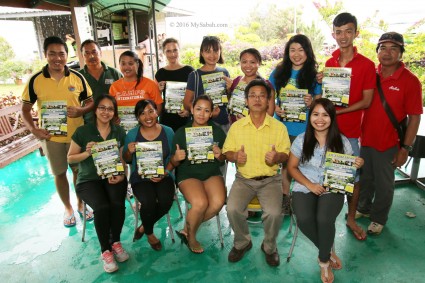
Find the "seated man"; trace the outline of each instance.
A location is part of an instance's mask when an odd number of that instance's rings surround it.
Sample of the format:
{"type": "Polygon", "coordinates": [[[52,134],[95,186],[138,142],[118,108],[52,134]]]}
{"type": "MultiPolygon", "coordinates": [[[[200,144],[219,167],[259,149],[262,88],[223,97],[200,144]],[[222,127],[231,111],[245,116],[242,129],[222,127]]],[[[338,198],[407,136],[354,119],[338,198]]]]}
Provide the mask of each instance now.
{"type": "Polygon", "coordinates": [[[253,247],[246,218],[248,214],[247,207],[253,197],[257,196],[263,211],[262,218],[265,234],[261,249],[265,254],[267,263],[271,266],[278,266],[280,262],[276,244],[276,239],[282,223],[282,216],[281,212],[282,200],[281,194],[282,188],[281,174],[278,173],[279,164],[287,160],[290,144],[289,137],[285,126],[275,119],[267,114],[268,103],[271,98],[271,89],[263,79],[255,79],[249,83],[245,89],[246,103],[249,109],[249,116],[243,118],[232,124],[222,150],[229,161],[237,164],[237,173],[227,201],[227,212],[229,221],[234,233],[234,246],[227,257],[230,262],[236,262],[242,259],[244,253],[253,247]]]}

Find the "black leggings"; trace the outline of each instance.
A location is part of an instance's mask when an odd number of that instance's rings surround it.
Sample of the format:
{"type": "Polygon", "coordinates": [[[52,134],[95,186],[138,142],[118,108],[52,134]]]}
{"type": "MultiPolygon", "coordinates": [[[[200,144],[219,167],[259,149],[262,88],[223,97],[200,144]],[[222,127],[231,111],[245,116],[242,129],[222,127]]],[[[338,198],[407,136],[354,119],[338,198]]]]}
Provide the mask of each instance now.
{"type": "Polygon", "coordinates": [[[132,185],[133,192],[136,197],[141,203],[140,215],[145,233],[150,236],[153,232],[153,225],[166,214],[171,207],[174,198],[175,188],[173,179],[171,177],[167,176],[159,182],[153,182],[148,179],[142,179],[142,181],[132,185]]]}
{"type": "Polygon", "coordinates": [[[319,260],[322,262],[327,262],[330,258],[330,252],[334,241],[335,233],[335,224],[336,218],[339,214],[342,208],[344,200],[344,195],[336,193],[328,193],[318,196],[312,193],[293,192],[292,195],[293,207],[298,226],[305,236],[310,239],[319,250],[319,260]]]}
{"type": "Polygon", "coordinates": [[[93,209],[94,215],[94,223],[96,231],[101,247],[102,253],[107,250],[111,251],[110,234],[112,237],[112,243],[120,241],[120,236],[125,217],[125,199],[127,191],[127,179],[117,184],[109,184],[107,179],[103,180],[91,181],[77,184],[76,189],[76,193],[83,201],[93,209]]]}

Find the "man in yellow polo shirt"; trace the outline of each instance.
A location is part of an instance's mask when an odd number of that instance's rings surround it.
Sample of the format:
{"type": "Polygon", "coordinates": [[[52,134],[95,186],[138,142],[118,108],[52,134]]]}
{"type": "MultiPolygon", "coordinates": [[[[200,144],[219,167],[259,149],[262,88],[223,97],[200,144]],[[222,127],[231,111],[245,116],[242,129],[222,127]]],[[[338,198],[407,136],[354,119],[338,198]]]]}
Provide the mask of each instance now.
{"type": "Polygon", "coordinates": [[[281,174],[278,174],[279,164],[287,160],[290,146],[289,137],[285,126],[275,119],[267,114],[268,103],[271,98],[271,88],[263,79],[255,79],[249,83],[245,89],[246,103],[249,109],[249,116],[243,118],[234,123],[230,129],[223,147],[223,151],[228,161],[236,163],[237,167],[237,173],[227,201],[227,213],[230,224],[234,232],[234,246],[228,256],[229,262],[236,262],[242,259],[245,253],[252,248],[252,244],[247,221],[247,207],[253,197],[257,196],[263,211],[262,218],[265,233],[261,249],[265,254],[266,262],[271,266],[278,266],[280,262],[276,241],[283,217],[281,213],[282,199],[281,195],[282,187],[281,174]]]}
{"type": "MultiPolygon", "coordinates": [[[[73,209],[70,201],[68,180],[66,174],[68,166],[67,155],[71,138],[77,127],[83,125],[83,115],[93,109],[92,92],[82,74],[70,69],[66,66],[68,51],[66,43],[58,37],[53,36],[45,39],[43,46],[45,56],[48,63],[43,69],[32,76],[25,88],[22,95],[23,104],[22,109],[24,123],[32,133],[41,141],[42,147],[49,161],[50,167],[54,178],[57,191],[65,207],[63,222],[65,227],[75,226],[76,222],[73,209]],[[37,102],[41,127],[40,129],[34,124],[31,113],[32,105],[37,102]],[[40,115],[43,110],[52,118],[45,119],[45,115],[40,115]]],[[[75,183],[78,166],[71,167],[75,183]]],[[[83,212],[83,204],[78,198],[78,212],[83,212]]],[[[88,220],[93,218],[93,214],[85,215],[88,220]]]]}

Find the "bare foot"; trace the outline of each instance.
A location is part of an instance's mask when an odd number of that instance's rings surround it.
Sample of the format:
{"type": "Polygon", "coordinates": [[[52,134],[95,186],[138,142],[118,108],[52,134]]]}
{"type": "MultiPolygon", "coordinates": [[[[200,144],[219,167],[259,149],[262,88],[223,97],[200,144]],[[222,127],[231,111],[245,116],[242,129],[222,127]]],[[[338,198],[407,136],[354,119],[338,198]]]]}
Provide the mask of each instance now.
{"type": "Polygon", "coordinates": [[[353,234],[356,238],[356,239],[361,241],[366,240],[367,236],[366,232],[359,226],[357,224],[355,221],[351,221],[347,220],[346,226],[351,230],[353,234]]]}

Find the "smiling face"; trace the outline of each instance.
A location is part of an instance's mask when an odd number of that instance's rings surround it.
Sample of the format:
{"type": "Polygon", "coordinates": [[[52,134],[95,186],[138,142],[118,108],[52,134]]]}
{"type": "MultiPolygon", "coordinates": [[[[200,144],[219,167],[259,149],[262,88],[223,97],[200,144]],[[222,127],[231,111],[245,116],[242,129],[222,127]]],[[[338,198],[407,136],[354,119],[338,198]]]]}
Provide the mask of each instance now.
{"type": "Polygon", "coordinates": [[[130,56],[122,56],[119,63],[120,65],[120,70],[126,79],[136,79],[137,77],[137,72],[139,64],[136,62],[135,58],[134,58],[130,56]]]}
{"type": "Polygon", "coordinates": [[[220,57],[221,50],[220,49],[216,51],[211,47],[209,47],[209,49],[204,50],[201,52],[201,56],[203,57],[205,61],[205,65],[211,66],[215,66],[218,62],[220,57]]]}
{"type": "Polygon", "coordinates": [[[179,61],[179,46],[178,44],[174,42],[171,42],[166,44],[163,51],[166,56],[167,60],[170,64],[177,64],[179,61]]]}
{"type": "Polygon", "coordinates": [[[138,120],[140,124],[144,127],[150,128],[156,126],[157,122],[158,115],[156,110],[152,105],[148,103],[138,117],[138,120]]]}
{"type": "Polygon", "coordinates": [[[209,100],[199,99],[196,103],[192,108],[191,110],[193,117],[193,126],[203,126],[207,125],[208,121],[212,116],[212,106],[209,100]]]}
{"type": "Polygon", "coordinates": [[[63,72],[67,61],[68,56],[66,51],[64,45],[60,44],[49,44],[47,48],[45,55],[46,59],[47,59],[49,71],[58,72],[63,72]]]}
{"type": "Polygon", "coordinates": [[[311,112],[310,117],[310,122],[316,132],[326,132],[328,131],[331,124],[331,118],[327,112],[325,110],[321,104],[317,104],[311,112]]]}
{"type": "Polygon", "coordinates": [[[402,57],[402,54],[400,46],[394,43],[390,42],[384,42],[386,43],[381,43],[378,49],[378,54],[377,54],[380,64],[384,67],[398,67],[399,64],[402,57]]]}
{"type": "Polygon", "coordinates": [[[92,67],[96,67],[101,66],[101,49],[100,51],[96,44],[92,43],[88,43],[87,45],[86,43],[82,49],[82,52],[84,57],[85,63],[89,68],[92,67]]]}
{"type": "Polygon", "coordinates": [[[248,94],[248,98],[246,99],[246,103],[251,113],[259,113],[266,112],[268,107],[268,97],[267,91],[265,87],[260,85],[255,85],[257,86],[252,86],[249,90],[248,94]]]}
{"type": "Polygon", "coordinates": [[[292,69],[296,70],[300,70],[303,66],[307,59],[307,56],[304,49],[301,44],[295,42],[290,45],[289,50],[289,56],[290,60],[292,63],[292,69]]]}
{"type": "Polygon", "coordinates": [[[99,103],[97,107],[95,112],[97,120],[97,122],[105,123],[109,123],[114,117],[115,112],[115,108],[114,105],[110,99],[104,98],[99,103]]]}
{"type": "Polygon", "coordinates": [[[349,23],[338,27],[334,26],[333,29],[333,33],[332,35],[340,48],[347,48],[353,45],[353,43],[354,39],[358,36],[359,32],[355,30],[355,24],[353,23],[349,23]]]}
{"type": "Polygon", "coordinates": [[[242,55],[240,60],[241,68],[242,72],[248,77],[255,77],[257,74],[258,69],[260,65],[259,61],[257,59],[253,54],[249,53],[246,53],[242,55]]]}

